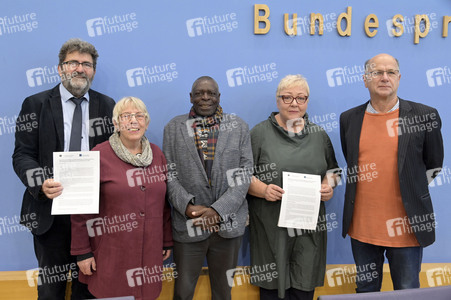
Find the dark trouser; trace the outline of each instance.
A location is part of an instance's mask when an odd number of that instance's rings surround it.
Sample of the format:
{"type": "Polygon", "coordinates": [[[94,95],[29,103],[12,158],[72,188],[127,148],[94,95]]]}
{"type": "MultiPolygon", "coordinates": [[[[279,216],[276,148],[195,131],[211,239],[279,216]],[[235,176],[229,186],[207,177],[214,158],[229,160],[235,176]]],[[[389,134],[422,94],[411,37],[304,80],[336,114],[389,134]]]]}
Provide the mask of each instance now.
{"type": "Polygon", "coordinates": [[[227,271],[236,268],[239,250],[241,245],[242,237],[228,239],[220,237],[217,233],[213,233],[209,238],[203,241],[191,243],[184,243],[174,242],[174,260],[176,264],[177,276],[175,280],[174,297],[173,299],[178,300],[192,299],[194,294],[195,288],[206,256],[208,266],[212,297],[213,300],[222,300],[231,299],[231,286],[228,280],[227,271]]]}
{"type": "Polygon", "coordinates": [[[70,216],[65,215],[63,216],[55,216],[52,226],[47,232],[39,236],[34,235],[34,246],[36,257],[38,261],[39,271],[38,288],[38,300],[61,300],[65,299],[66,284],[68,277],[72,282],[72,300],[87,299],[95,298],[89,292],[86,285],[78,281],[78,277],[79,269],[76,263],[76,257],[70,255],[71,234],[70,221],[70,216]],[[68,275],[69,269],[73,275],[72,278],[68,275]]]}
{"type": "Polygon", "coordinates": [[[356,290],[358,293],[365,292],[373,292],[380,291],[382,283],[384,256],[384,252],[388,260],[392,281],[395,290],[416,288],[420,288],[419,275],[421,267],[423,247],[400,247],[400,248],[380,246],[364,243],[354,239],[351,239],[352,250],[357,269],[356,290]]]}
{"type": "Polygon", "coordinates": [[[279,298],[278,295],[278,290],[276,289],[272,290],[268,289],[260,288],[260,300],[273,300],[277,299],[292,300],[313,300],[314,295],[314,291],[304,291],[293,288],[290,288],[285,291],[285,297],[283,298],[279,298]]]}

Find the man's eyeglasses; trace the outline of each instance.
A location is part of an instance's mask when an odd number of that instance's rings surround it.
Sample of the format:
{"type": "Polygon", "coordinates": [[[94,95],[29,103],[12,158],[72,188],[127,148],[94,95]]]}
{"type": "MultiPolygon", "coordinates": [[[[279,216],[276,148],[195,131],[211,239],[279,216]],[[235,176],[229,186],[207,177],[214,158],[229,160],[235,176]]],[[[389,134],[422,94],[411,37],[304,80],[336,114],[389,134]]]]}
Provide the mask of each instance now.
{"type": "Polygon", "coordinates": [[[81,64],[84,69],[91,69],[93,68],[93,64],[89,62],[80,62],[73,60],[69,61],[67,61],[62,63],[61,65],[67,65],[72,69],[76,69],[81,64]]]}
{"type": "Polygon", "coordinates": [[[381,77],[386,73],[388,77],[392,78],[396,78],[399,74],[400,73],[399,70],[392,70],[384,71],[380,70],[377,70],[369,72],[366,74],[374,78],[379,78],[381,77]]]}
{"type": "Polygon", "coordinates": [[[119,115],[119,116],[122,121],[130,121],[134,116],[136,120],[140,121],[145,120],[146,116],[146,114],[142,113],[123,113],[119,115]]]}
{"type": "Polygon", "coordinates": [[[291,104],[295,99],[297,104],[305,104],[308,99],[308,96],[304,97],[295,97],[288,95],[279,95],[278,97],[282,99],[283,103],[287,104],[291,104]]]}

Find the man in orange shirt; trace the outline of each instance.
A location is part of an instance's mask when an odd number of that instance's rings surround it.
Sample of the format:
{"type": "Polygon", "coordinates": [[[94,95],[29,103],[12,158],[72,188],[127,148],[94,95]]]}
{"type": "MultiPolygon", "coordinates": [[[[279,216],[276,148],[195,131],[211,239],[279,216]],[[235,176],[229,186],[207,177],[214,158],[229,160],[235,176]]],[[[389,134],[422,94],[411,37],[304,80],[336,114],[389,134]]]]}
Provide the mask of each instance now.
{"type": "Polygon", "coordinates": [[[348,168],[343,219],[343,238],[348,234],[351,238],[351,244],[357,271],[357,292],[367,292],[380,291],[382,281],[384,253],[388,260],[394,289],[420,288],[419,275],[421,268],[423,248],[435,242],[435,220],[428,185],[439,172],[442,166],[444,153],[441,132],[441,119],[436,109],[422,104],[400,99],[397,95],[401,75],[398,60],[387,54],[380,54],[366,61],[365,66],[364,83],[370,94],[370,101],[342,113],[340,117],[340,131],[342,147],[348,168]]]}

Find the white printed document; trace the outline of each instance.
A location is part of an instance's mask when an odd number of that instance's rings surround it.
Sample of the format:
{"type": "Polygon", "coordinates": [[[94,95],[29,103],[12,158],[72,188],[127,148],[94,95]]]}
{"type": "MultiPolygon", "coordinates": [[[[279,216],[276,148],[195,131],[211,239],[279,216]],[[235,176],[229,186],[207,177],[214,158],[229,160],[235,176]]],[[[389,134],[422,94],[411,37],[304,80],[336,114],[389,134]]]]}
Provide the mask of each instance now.
{"type": "Polygon", "coordinates": [[[63,190],[61,195],[53,199],[51,214],[54,215],[79,214],[84,214],[99,213],[100,163],[100,156],[99,151],[73,151],[69,152],[53,152],[54,172],[54,180],[62,184],[63,190]]]}
{"type": "Polygon", "coordinates": [[[282,197],[278,226],[283,227],[299,229],[315,230],[317,225],[321,195],[320,196],[321,182],[321,177],[318,175],[307,174],[288,172],[283,172],[283,189],[285,192],[282,197]]]}

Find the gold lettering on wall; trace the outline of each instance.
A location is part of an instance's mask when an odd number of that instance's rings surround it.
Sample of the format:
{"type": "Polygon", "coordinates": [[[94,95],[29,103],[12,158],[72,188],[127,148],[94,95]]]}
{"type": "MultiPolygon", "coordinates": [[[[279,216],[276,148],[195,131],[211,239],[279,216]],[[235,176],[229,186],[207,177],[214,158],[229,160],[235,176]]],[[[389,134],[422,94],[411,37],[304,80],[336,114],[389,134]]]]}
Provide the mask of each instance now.
{"type": "Polygon", "coordinates": [[[270,22],[269,20],[270,10],[268,6],[264,4],[255,4],[254,7],[254,34],[265,34],[269,32],[270,28],[270,22]],[[263,23],[262,22],[266,25],[262,28],[260,28],[260,23],[263,23]],[[260,12],[261,11],[265,12],[264,13],[261,17],[260,12]]]}
{"type": "Polygon", "coordinates": [[[375,29],[371,31],[370,28],[378,28],[379,26],[379,22],[377,17],[375,14],[371,14],[369,15],[368,15],[365,21],[365,25],[364,26],[366,34],[370,37],[374,37],[377,33],[377,32],[379,30],[375,29]]]}

